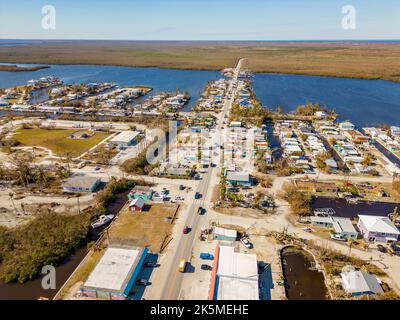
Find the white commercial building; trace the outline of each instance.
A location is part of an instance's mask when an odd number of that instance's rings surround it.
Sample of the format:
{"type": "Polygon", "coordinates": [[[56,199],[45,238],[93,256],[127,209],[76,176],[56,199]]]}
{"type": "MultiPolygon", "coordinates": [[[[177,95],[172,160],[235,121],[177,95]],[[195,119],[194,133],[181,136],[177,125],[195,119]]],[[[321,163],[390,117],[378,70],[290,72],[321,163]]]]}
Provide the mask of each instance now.
{"type": "Polygon", "coordinates": [[[136,143],[139,132],[135,131],[122,131],[122,132],[118,134],[110,140],[110,143],[116,145],[120,147],[127,147],[136,143]]]}
{"type": "Polygon", "coordinates": [[[258,275],[257,256],[254,254],[247,254],[235,252],[233,247],[223,246],[219,246],[218,251],[218,260],[214,263],[218,264],[213,267],[218,269],[215,275],[212,279],[211,287],[213,291],[213,298],[219,300],[259,300],[259,286],[258,275]]]}

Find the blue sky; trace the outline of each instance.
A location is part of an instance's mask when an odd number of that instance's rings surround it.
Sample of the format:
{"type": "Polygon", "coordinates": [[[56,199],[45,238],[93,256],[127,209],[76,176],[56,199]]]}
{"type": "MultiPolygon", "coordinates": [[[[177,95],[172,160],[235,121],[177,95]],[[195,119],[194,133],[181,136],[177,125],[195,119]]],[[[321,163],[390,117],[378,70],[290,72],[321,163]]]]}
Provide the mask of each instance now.
{"type": "Polygon", "coordinates": [[[374,39],[400,39],[400,0],[213,0],[145,0],[106,0],[68,0],[0,0],[0,38],[7,39],[85,39],[170,40],[305,40],[374,39]],[[352,4],[357,10],[357,30],[343,30],[341,26],[342,14],[342,6],[352,4]],[[41,26],[42,15],[41,8],[49,3],[56,8],[56,30],[43,30],[41,26]]]}

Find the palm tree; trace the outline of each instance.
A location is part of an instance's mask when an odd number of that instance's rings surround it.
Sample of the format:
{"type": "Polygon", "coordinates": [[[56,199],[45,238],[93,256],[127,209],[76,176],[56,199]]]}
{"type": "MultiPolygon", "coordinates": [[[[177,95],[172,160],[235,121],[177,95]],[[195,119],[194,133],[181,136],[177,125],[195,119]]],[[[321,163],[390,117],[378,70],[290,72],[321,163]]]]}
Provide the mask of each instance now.
{"type": "Polygon", "coordinates": [[[348,241],[349,247],[348,260],[350,260],[352,247],[355,242],[356,241],[352,238],[349,238],[348,241]]]}

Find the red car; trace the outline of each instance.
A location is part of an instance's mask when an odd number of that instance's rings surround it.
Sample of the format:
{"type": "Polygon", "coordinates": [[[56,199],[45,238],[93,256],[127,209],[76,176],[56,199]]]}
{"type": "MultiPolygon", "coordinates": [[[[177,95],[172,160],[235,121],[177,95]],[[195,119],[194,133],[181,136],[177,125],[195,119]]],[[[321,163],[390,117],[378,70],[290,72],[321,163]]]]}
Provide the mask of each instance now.
{"type": "Polygon", "coordinates": [[[190,231],[190,229],[187,225],[183,230],[183,234],[188,234],[190,231]]]}

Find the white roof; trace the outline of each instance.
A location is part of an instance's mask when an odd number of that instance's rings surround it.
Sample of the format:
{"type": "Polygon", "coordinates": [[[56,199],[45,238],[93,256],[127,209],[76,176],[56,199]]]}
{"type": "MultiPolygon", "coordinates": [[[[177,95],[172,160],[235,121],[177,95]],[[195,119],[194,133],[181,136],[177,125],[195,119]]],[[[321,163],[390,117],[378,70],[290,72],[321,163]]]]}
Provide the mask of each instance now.
{"type": "Polygon", "coordinates": [[[130,273],[133,268],[141,250],[138,248],[133,249],[115,248],[109,247],[85,283],[83,287],[89,287],[112,290],[124,290],[123,286],[130,275],[130,273]]]}
{"type": "Polygon", "coordinates": [[[142,198],[137,198],[133,200],[132,200],[130,204],[129,203],[129,207],[136,206],[140,208],[142,208],[145,204],[145,200],[142,198]]]}
{"type": "Polygon", "coordinates": [[[223,236],[232,237],[236,238],[237,236],[237,231],[228,229],[221,228],[219,227],[215,227],[214,230],[214,234],[223,235],[223,236]]]}
{"type": "Polygon", "coordinates": [[[258,277],[257,256],[254,254],[246,254],[234,252],[234,247],[220,246],[219,251],[218,269],[217,273],[218,277],[218,300],[259,300],[258,282],[258,277]]]}
{"type": "Polygon", "coordinates": [[[352,294],[359,293],[384,293],[376,277],[367,273],[359,271],[353,271],[351,272],[341,273],[343,287],[347,292],[352,294]]]}
{"type": "Polygon", "coordinates": [[[245,182],[248,182],[250,178],[249,173],[243,172],[238,172],[228,171],[227,174],[226,179],[229,180],[245,182]]]}
{"type": "Polygon", "coordinates": [[[123,131],[121,132],[110,140],[110,142],[121,142],[128,143],[135,139],[139,133],[140,132],[134,131],[123,131]]]}
{"type": "Polygon", "coordinates": [[[352,233],[356,234],[357,232],[354,227],[352,223],[350,218],[346,218],[334,217],[332,219],[334,228],[337,233],[347,232],[348,233],[352,233]]]}
{"type": "Polygon", "coordinates": [[[391,234],[400,235],[400,231],[398,229],[392,222],[388,217],[380,216],[373,216],[359,215],[360,220],[368,231],[371,232],[378,232],[391,234]]]}

